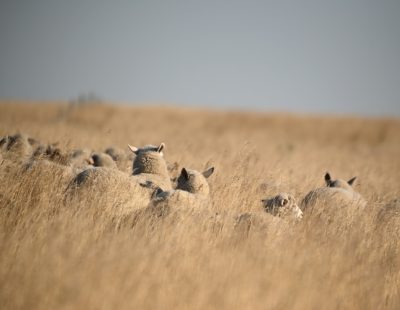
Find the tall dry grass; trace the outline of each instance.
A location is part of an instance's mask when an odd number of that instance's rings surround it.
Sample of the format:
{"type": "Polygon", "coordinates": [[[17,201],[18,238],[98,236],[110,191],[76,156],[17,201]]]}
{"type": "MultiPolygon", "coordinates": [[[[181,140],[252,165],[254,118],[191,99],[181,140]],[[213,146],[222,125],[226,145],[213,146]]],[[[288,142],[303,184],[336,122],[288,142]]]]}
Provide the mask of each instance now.
{"type": "MultiPolygon", "coordinates": [[[[101,204],[64,204],[64,189],[70,176],[65,171],[46,166],[26,172],[18,165],[9,165],[5,160],[0,167],[0,308],[5,309],[221,309],[398,309],[400,305],[400,207],[399,200],[400,154],[400,121],[396,119],[368,119],[226,112],[159,107],[129,107],[101,105],[70,107],[65,104],[32,104],[3,102],[0,106],[0,135],[23,132],[44,142],[58,142],[63,150],[84,147],[100,150],[112,145],[123,147],[128,143],[136,145],[166,143],[165,157],[171,163],[178,162],[179,166],[201,170],[212,165],[216,167],[216,173],[209,179],[214,211],[222,215],[217,226],[208,216],[188,216],[176,220],[167,218],[156,223],[145,220],[121,219],[103,210],[101,204]],[[251,230],[248,236],[239,235],[233,228],[232,218],[241,212],[260,210],[260,198],[283,191],[292,192],[299,200],[310,190],[322,185],[325,170],[341,178],[360,177],[356,188],[369,203],[364,212],[326,210],[321,214],[307,216],[297,225],[281,225],[269,230],[251,230]]],[[[121,189],[110,187],[110,194],[116,196],[121,189]]]]}

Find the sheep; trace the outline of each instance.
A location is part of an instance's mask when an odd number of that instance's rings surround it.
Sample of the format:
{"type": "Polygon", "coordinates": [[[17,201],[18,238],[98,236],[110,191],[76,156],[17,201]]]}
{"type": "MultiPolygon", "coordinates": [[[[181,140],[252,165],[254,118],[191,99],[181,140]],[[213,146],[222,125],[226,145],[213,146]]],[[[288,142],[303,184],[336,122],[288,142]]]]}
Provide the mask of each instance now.
{"type": "Polygon", "coordinates": [[[340,179],[334,180],[333,181],[328,171],[325,176],[326,187],[318,188],[309,192],[302,201],[300,207],[303,212],[309,209],[312,210],[318,204],[331,206],[331,205],[339,207],[342,206],[354,206],[360,208],[365,208],[366,203],[360,194],[355,191],[352,186],[357,177],[354,177],[347,181],[340,179]]]}
{"type": "Polygon", "coordinates": [[[131,152],[127,153],[123,150],[121,148],[115,147],[109,147],[105,149],[104,153],[105,153],[112,157],[112,158],[116,163],[117,166],[121,171],[128,172],[131,167],[130,166],[134,159],[134,154],[131,152]]]}
{"type": "Polygon", "coordinates": [[[68,166],[71,164],[71,159],[69,155],[65,153],[63,153],[61,149],[55,146],[57,144],[51,144],[47,145],[41,145],[37,146],[35,150],[34,150],[30,160],[37,160],[41,159],[41,160],[45,159],[56,163],[68,166]]]}
{"type": "Polygon", "coordinates": [[[91,150],[78,150],[71,153],[66,153],[57,147],[57,143],[47,144],[42,144],[37,140],[22,134],[18,134],[14,135],[11,135],[0,138],[0,149],[6,158],[13,161],[24,162],[28,159],[30,161],[46,159],[63,165],[70,165],[74,167],[79,166],[80,168],[84,167],[93,162],[91,158],[89,158],[91,154],[91,150]]]}
{"type": "Polygon", "coordinates": [[[145,208],[148,204],[155,187],[161,185],[167,188],[171,188],[171,183],[168,176],[167,183],[158,173],[163,172],[162,166],[166,168],[166,164],[161,152],[165,144],[161,144],[159,147],[147,146],[143,148],[137,148],[130,146],[131,151],[137,153],[133,166],[133,176],[116,169],[105,167],[93,167],[85,170],[76,175],[67,190],[66,201],[69,202],[76,198],[78,203],[84,203],[104,205],[118,212],[118,210],[123,213],[130,212],[135,209],[145,208]]]}
{"type": "Polygon", "coordinates": [[[36,140],[29,137],[23,134],[18,133],[17,135],[3,137],[0,141],[0,146],[3,153],[3,157],[4,157],[13,161],[23,161],[32,154],[32,146],[38,144],[36,140]]]}
{"type": "Polygon", "coordinates": [[[117,164],[116,163],[111,156],[105,153],[93,153],[91,157],[93,161],[93,166],[98,167],[104,167],[113,168],[117,168],[117,164]]]}
{"type": "Polygon", "coordinates": [[[104,208],[106,210],[110,211],[114,214],[129,214],[134,210],[146,207],[150,201],[153,190],[146,184],[140,183],[129,175],[117,169],[102,167],[92,167],[81,172],[73,178],[66,191],[65,200],[66,204],[93,205],[104,208]]]}
{"type": "Polygon", "coordinates": [[[88,149],[78,149],[71,152],[64,152],[54,144],[45,145],[41,144],[37,146],[32,155],[29,161],[40,160],[48,160],[60,164],[64,165],[69,166],[78,173],[88,168],[93,166],[98,167],[105,167],[116,168],[116,165],[112,158],[107,154],[103,153],[94,153],[88,149]]]}
{"type": "Polygon", "coordinates": [[[218,213],[213,212],[210,208],[209,191],[209,187],[206,178],[210,177],[214,171],[213,166],[202,173],[196,171],[183,168],[179,177],[178,185],[176,190],[165,191],[160,188],[154,191],[150,202],[147,207],[136,210],[121,221],[120,225],[137,225],[140,223],[151,229],[156,227],[162,223],[172,224],[173,225],[184,222],[209,226],[214,232],[220,231],[221,222],[218,213]]]}
{"type": "Polygon", "coordinates": [[[295,199],[292,195],[285,193],[281,193],[269,199],[263,199],[262,202],[264,208],[266,212],[279,217],[288,219],[293,220],[299,220],[303,218],[303,213],[300,208],[299,208],[295,199]]]}
{"type": "Polygon", "coordinates": [[[125,157],[125,153],[122,149],[114,147],[109,147],[105,149],[104,153],[109,154],[107,155],[111,156],[114,161],[118,161],[124,159],[125,157]]]}
{"type": "Polygon", "coordinates": [[[78,149],[73,151],[69,154],[71,165],[74,169],[78,170],[83,170],[94,164],[93,158],[91,157],[93,152],[89,149],[78,149]]]}
{"type": "Polygon", "coordinates": [[[212,167],[201,173],[197,171],[184,168],[182,168],[181,173],[177,180],[177,186],[175,190],[164,191],[159,187],[153,194],[152,199],[147,209],[147,211],[158,216],[168,215],[171,211],[171,209],[180,210],[187,210],[189,209],[194,210],[204,208],[208,208],[210,204],[209,195],[210,189],[207,180],[213,173],[215,169],[212,167]]]}
{"type": "Polygon", "coordinates": [[[292,195],[285,193],[281,193],[271,198],[261,200],[263,213],[259,211],[242,213],[234,217],[234,223],[233,227],[235,232],[234,236],[240,240],[247,238],[250,232],[257,233],[261,235],[270,234],[277,236],[281,235],[284,232],[290,232],[290,225],[301,220],[303,216],[303,214],[292,195]]]}
{"type": "Polygon", "coordinates": [[[281,218],[270,213],[266,212],[246,212],[238,215],[234,217],[234,223],[233,227],[234,235],[238,240],[246,239],[250,233],[250,232],[262,235],[273,233],[275,237],[281,235],[281,233],[289,228],[289,223],[281,218]]]}
{"type": "Polygon", "coordinates": [[[201,173],[197,171],[183,168],[180,175],[177,180],[177,190],[187,191],[192,194],[207,196],[209,195],[209,187],[208,183],[206,179],[210,177],[214,172],[214,167],[212,167],[207,169],[201,173]]]}
{"type": "Polygon", "coordinates": [[[165,144],[162,143],[158,146],[148,145],[144,147],[140,148],[135,147],[128,144],[129,149],[136,155],[133,163],[132,172],[132,176],[137,179],[139,183],[146,184],[151,187],[155,189],[159,187],[163,190],[171,190],[172,188],[170,177],[168,171],[166,162],[163,156],[162,150],[165,148],[165,144]]]}

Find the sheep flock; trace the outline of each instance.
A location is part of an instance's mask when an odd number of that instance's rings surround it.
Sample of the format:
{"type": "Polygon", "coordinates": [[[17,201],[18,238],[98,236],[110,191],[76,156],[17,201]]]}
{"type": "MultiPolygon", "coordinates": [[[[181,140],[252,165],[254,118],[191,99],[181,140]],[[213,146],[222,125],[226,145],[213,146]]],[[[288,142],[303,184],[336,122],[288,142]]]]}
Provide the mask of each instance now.
{"type": "MultiPolygon", "coordinates": [[[[5,181],[8,173],[14,173],[18,171],[28,174],[35,170],[39,182],[52,183],[61,175],[51,173],[57,171],[62,175],[62,181],[56,185],[65,187],[64,192],[63,202],[68,204],[72,201],[87,202],[92,203],[97,200],[100,208],[120,214],[128,214],[141,209],[159,214],[161,209],[165,210],[171,208],[183,212],[193,208],[201,210],[212,210],[209,185],[207,180],[214,172],[214,166],[200,172],[183,167],[178,177],[173,179],[168,170],[168,166],[163,153],[165,142],[157,146],[151,145],[137,147],[127,144],[129,149],[134,155],[112,147],[108,147],[102,152],[85,149],[78,149],[68,153],[51,144],[43,144],[34,138],[18,133],[13,135],[8,135],[0,139],[1,150],[5,181]],[[116,197],[112,192],[116,186],[120,190],[116,197]],[[129,161],[132,161],[132,169],[127,169],[129,161]],[[109,203],[106,198],[111,198],[109,203]]],[[[294,197],[287,193],[280,193],[272,197],[262,199],[259,210],[287,221],[298,221],[302,219],[304,211],[319,200],[323,200],[323,204],[332,204],[345,208],[364,207],[366,203],[361,196],[352,189],[355,177],[348,181],[339,179],[332,181],[328,172],[325,176],[327,187],[319,188],[308,193],[302,202],[302,209],[298,206],[294,197]]],[[[242,220],[244,215],[238,214],[237,218],[242,220]]],[[[263,213],[259,212],[256,216],[265,217],[263,213]]],[[[7,198],[7,190],[1,195],[7,198]]]]}
{"type": "Polygon", "coordinates": [[[400,194],[397,180],[400,176],[400,123],[396,120],[337,119],[197,111],[187,111],[177,108],[133,108],[90,105],[63,110],[62,105],[3,104],[0,109],[0,309],[326,309],[399,309],[400,302],[400,194]]]}
{"type": "MultiPolygon", "coordinates": [[[[43,144],[34,138],[18,133],[13,135],[8,135],[0,139],[2,159],[2,165],[5,172],[3,181],[18,170],[23,174],[37,173],[38,183],[52,183],[57,181],[57,187],[62,186],[64,194],[63,202],[68,204],[72,201],[87,202],[92,203],[97,200],[100,208],[117,213],[129,214],[136,210],[145,209],[149,212],[159,213],[159,209],[167,209],[172,208],[184,212],[190,208],[196,208],[202,210],[211,210],[210,191],[207,179],[214,173],[214,166],[201,172],[183,167],[175,181],[169,173],[163,151],[165,144],[135,147],[128,144],[129,149],[134,155],[109,147],[103,152],[78,149],[68,153],[51,144],[43,144]],[[115,187],[121,189],[116,197],[112,192],[115,187]],[[131,170],[126,168],[129,161],[133,161],[131,170]],[[108,154],[119,154],[112,157],[108,154]]],[[[281,193],[268,199],[263,199],[260,208],[268,214],[279,217],[285,220],[300,220],[303,214],[292,195],[285,193],[281,193]]],[[[6,190],[1,195],[8,199],[6,190]]],[[[335,182],[344,182],[339,179],[335,182]]]]}

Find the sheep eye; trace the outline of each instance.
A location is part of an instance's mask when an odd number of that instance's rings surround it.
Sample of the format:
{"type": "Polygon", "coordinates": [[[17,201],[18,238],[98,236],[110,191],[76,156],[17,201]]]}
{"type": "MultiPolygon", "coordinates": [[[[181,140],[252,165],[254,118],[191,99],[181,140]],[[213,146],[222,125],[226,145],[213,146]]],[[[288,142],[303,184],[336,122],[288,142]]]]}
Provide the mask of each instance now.
{"type": "Polygon", "coordinates": [[[288,200],[286,199],[283,200],[283,205],[285,206],[288,202],[288,200]]]}

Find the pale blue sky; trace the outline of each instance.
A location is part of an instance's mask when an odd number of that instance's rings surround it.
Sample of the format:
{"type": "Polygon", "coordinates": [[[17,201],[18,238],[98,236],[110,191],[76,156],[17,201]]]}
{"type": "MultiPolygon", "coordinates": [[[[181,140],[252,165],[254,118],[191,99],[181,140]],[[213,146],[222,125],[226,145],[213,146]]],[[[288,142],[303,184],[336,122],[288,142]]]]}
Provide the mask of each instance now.
{"type": "Polygon", "coordinates": [[[400,115],[400,1],[323,0],[313,1],[164,1],[26,0],[2,0],[0,6],[0,98],[71,99],[84,92],[93,92],[106,100],[129,102],[164,102],[225,108],[249,108],[297,112],[334,113],[373,115],[400,115]]]}

